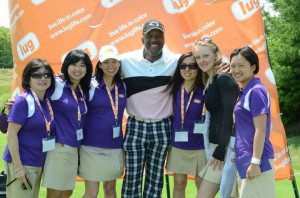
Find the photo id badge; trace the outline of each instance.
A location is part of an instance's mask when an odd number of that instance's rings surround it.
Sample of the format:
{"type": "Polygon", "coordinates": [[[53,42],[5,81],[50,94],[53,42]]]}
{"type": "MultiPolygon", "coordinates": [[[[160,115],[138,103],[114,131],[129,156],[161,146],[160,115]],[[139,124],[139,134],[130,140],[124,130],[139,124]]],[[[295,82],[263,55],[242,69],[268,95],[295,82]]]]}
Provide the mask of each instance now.
{"type": "Polygon", "coordinates": [[[207,134],[208,130],[208,124],[206,123],[195,122],[194,126],[194,130],[193,133],[196,134],[207,134]]]}
{"type": "Polygon", "coordinates": [[[77,141],[84,139],[83,138],[83,130],[81,129],[77,129],[79,130],[76,130],[77,137],[77,141]]]}
{"type": "Polygon", "coordinates": [[[181,131],[176,131],[175,134],[175,142],[188,142],[188,131],[180,130],[181,131]]]}
{"type": "Polygon", "coordinates": [[[120,126],[113,126],[113,138],[118,138],[120,135],[120,126]]]}
{"type": "Polygon", "coordinates": [[[44,138],[42,141],[42,152],[46,152],[50,151],[55,150],[55,137],[47,137],[49,138],[44,138]]]}

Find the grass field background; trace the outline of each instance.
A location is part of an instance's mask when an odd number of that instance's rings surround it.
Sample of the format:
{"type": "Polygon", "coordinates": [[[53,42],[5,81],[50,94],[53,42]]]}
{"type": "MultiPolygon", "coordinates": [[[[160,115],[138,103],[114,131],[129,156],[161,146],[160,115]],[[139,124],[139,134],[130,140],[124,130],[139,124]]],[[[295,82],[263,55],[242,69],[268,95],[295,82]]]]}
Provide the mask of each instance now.
{"type": "MultiPolygon", "coordinates": [[[[300,190],[300,135],[295,137],[288,137],[288,143],[290,152],[292,159],[294,172],[295,172],[297,183],[298,181],[298,190],[300,190]]],[[[11,95],[11,85],[13,73],[13,70],[9,69],[0,69],[0,110],[2,110],[4,103],[11,95]]],[[[276,181],[276,196],[280,198],[293,198],[294,194],[291,181],[287,180],[283,180],[279,181],[276,181]]],[[[186,197],[188,198],[196,196],[196,189],[193,180],[189,180],[186,192],[186,197]]],[[[73,193],[72,197],[77,198],[82,197],[84,190],[84,182],[77,182],[76,187],[73,193]]],[[[0,151],[1,157],[4,150],[6,143],[6,137],[1,132],[0,137],[0,151]]],[[[120,196],[122,181],[121,179],[117,181],[117,188],[118,198],[120,196]]],[[[46,190],[43,188],[41,188],[40,197],[46,197],[46,190]]],[[[173,177],[170,177],[170,183],[171,191],[173,188],[173,177]]],[[[101,185],[99,197],[104,197],[102,187],[101,185]]],[[[0,160],[0,171],[3,170],[3,160],[0,160]]],[[[164,185],[163,193],[163,197],[167,197],[166,194],[166,189],[164,185]]]]}

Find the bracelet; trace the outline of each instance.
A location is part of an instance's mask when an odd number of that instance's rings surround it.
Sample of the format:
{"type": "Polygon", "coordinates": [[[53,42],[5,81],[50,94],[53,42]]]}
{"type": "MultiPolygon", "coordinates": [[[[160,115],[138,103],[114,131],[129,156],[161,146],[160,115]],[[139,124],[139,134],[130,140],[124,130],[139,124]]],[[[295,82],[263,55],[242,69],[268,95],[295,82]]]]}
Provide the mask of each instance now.
{"type": "Polygon", "coordinates": [[[22,166],[21,166],[15,170],[14,173],[16,173],[24,167],[22,166]]]}

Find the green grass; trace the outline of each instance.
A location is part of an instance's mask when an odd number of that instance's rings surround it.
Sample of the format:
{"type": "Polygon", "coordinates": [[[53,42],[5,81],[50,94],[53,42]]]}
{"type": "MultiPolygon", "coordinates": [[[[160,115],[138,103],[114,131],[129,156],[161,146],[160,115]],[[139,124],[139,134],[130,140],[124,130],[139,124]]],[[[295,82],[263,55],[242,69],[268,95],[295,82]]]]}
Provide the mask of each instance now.
{"type": "MultiPolygon", "coordinates": [[[[0,69],[0,109],[1,111],[6,99],[10,98],[11,92],[11,84],[12,80],[13,70],[9,69],[0,69]]],[[[298,184],[298,190],[300,190],[300,136],[296,136],[288,139],[290,154],[292,157],[293,167],[296,177],[298,184]]],[[[278,197],[293,198],[294,196],[291,181],[287,180],[283,180],[279,181],[276,181],[276,196],[278,197]]],[[[77,182],[76,187],[73,193],[72,198],[78,198],[83,196],[84,190],[84,182],[77,182]]],[[[186,197],[196,197],[196,189],[193,181],[189,180],[186,192],[186,197]]],[[[0,152],[2,156],[6,143],[6,138],[4,134],[0,134],[0,152]]],[[[116,190],[117,188],[118,197],[120,197],[121,188],[122,184],[122,180],[118,180],[116,190]]],[[[46,197],[46,190],[43,188],[41,188],[40,195],[39,197],[46,197]]],[[[170,185],[171,191],[173,188],[173,177],[170,177],[170,185]]],[[[104,197],[102,187],[101,185],[99,197],[104,197]]],[[[3,162],[4,161],[0,160],[0,171],[3,170],[3,162]]],[[[166,189],[164,186],[163,193],[163,197],[167,197],[166,194],[166,189]]]]}

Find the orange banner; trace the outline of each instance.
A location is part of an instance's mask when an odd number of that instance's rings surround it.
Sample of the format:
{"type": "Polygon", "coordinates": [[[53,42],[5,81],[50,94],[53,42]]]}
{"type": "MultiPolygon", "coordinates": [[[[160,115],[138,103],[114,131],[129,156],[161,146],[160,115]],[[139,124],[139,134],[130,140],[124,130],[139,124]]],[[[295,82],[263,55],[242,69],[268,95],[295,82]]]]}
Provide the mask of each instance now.
{"type": "Polygon", "coordinates": [[[220,47],[225,59],[228,59],[229,55],[235,48],[249,45],[258,53],[261,65],[259,76],[271,95],[272,126],[271,139],[275,152],[275,163],[276,179],[285,179],[291,176],[292,169],[286,143],[286,135],[281,121],[275,80],[268,61],[264,28],[261,9],[258,0],[140,0],[63,0],[32,0],[24,1],[10,0],[10,22],[15,71],[13,81],[13,96],[21,93],[21,75],[25,65],[34,57],[40,57],[47,60],[57,73],[67,52],[76,48],[86,50],[89,54],[94,64],[98,61],[98,52],[102,45],[115,44],[121,53],[141,48],[142,26],[147,20],[155,18],[162,22],[165,26],[165,36],[166,46],[175,53],[181,53],[192,50],[195,41],[206,35],[212,37],[220,47]]]}

